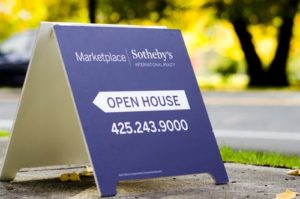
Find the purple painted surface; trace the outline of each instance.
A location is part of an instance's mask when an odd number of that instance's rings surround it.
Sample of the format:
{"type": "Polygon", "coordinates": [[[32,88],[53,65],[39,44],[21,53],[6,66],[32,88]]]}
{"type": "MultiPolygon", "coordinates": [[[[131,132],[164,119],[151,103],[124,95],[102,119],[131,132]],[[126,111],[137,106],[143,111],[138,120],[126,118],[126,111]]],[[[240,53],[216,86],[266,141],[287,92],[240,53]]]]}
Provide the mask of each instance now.
{"type": "MultiPolygon", "coordinates": [[[[167,29],[119,28],[100,27],[66,26],[56,25],[54,29],[67,73],[78,112],[101,191],[103,196],[116,195],[115,184],[120,180],[158,177],[198,173],[210,173],[215,179],[217,184],[228,183],[228,178],[221,159],[209,119],[204,105],[180,31],[167,29]],[[136,91],[157,91],[166,90],[166,97],[170,90],[183,90],[186,95],[190,109],[163,111],[105,112],[96,106],[93,102],[99,92],[136,91]]],[[[122,106],[129,108],[137,104],[130,103],[129,98],[119,98],[109,102],[112,109],[122,106]]],[[[180,100],[173,103],[169,105],[179,106],[180,100]]],[[[138,103],[142,109],[145,104],[138,103]]],[[[107,99],[102,103],[109,103],[107,99]]]]}

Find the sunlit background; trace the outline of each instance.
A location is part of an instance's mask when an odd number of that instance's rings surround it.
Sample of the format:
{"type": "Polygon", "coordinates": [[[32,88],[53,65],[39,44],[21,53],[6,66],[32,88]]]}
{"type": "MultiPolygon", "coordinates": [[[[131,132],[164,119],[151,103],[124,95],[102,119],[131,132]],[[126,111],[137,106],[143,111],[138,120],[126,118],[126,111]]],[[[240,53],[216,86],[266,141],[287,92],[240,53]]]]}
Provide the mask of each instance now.
{"type": "MultiPolygon", "coordinates": [[[[182,0],[168,1],[170,0],[147,1],[131,0],[133,1],[117,0],[81,1],[75,0],[0,0],[0,43],[16,32],[38,28],[40,21],[82,22],[86,23],[90,22],[91,3],[95,3],[95,23],[153,25],[161,25],[182,30],[184,37],[193,65],[195,73],[199,81],[200,86],[204,88],[244,89],[248,85],[258,87],[288,86],[284,81],[270,81],[266,82],[250,81],[259,76],[256,70],[251,75],[249,69],[261,65],[253,62],[253,56],[246,60],[245,51],[240,42],[241,38],[246,41],[245,35],[239,38],[234,25],[242,22],[245,26],[244,30],[252,36],[251,40],[262,67],[266,75],[262,79],[276,79],[286,75],[289,85],[293,87],[300,87],[300,51],[298,47],[300,42],[300,18],[298,0],[280,0],[272,1],[250,0],[182,0]],[[290,45],[282,45],[280,49],[288,48],[288,57],[286,63],[282,57],[274,61],[279,40],[280,29],[289,30],[287,25],[289,20],[294,22],[292,29],[292,37],[288,38],[288,31],[282,38],[286,39],[290,45]],[[278,63],[274,68],[282,66],[284,70],[272,70],[276,75],[267,72],[273,62],[278,63]]],[[[284,54],[284,50],[278,53],[284,54]]]]}

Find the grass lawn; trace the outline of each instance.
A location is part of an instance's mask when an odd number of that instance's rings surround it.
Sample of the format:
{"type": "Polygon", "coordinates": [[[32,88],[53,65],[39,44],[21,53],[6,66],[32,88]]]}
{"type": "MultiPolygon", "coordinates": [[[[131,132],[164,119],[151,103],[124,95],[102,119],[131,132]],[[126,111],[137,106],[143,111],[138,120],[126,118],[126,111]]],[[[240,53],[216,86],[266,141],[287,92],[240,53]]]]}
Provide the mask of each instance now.
{"type": "Polygon", "coordinates": [[[9,133],[5,131],[0,130],[0,137],[8,137],[9,135],[9,133]]]}
{"type": "Polygon", "coordinates": [[[234,150],[228,147],[221,147],[220,150],[221,155],[224,162],[230,162],[246,164],[265,166],[287,168],[296,169],[300,169],[300,156],[291,155],[291,156],[287,155],[283,155],[275,153],[269,152],[244,151],[242,150],[234,150]]]}

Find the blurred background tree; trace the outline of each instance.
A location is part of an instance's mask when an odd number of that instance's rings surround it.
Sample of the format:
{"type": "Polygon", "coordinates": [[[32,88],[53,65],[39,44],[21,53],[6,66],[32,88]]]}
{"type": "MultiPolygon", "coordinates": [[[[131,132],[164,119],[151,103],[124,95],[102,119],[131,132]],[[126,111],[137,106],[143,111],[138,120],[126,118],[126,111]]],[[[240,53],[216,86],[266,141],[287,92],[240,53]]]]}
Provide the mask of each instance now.
{"type": "MultiPolygon", "coordinates": [[[[134,19],[149,19],[154,22],[158,22],[166,18],[172,21],[177,19],[171,14],[175,12],[180,13],[195,10],[196,7],[200,13],[201,8],[213,8],[215,16],[220,19],[225,19],[231,23],[238,38],[247,64],[247,73],[249,76],[249,86],[289,86],[287,74],[287,64],[294,23],[294,19],[299,9],[299,0],[275,0],[271,1],[251,0],[216,0],[198,1],[198,4],[193,1],[172,1],[168,0],[146,1],[133,0],[129,1],[115,0],[102,0],[99,9],[103,21],[110,23],[118,23],[124,21],[129,22],[134,19]],[[277,45],[274,56],[269,66],[264,66],[255,48],[251,33],[248,28],[253,25],[257,25],[272,26],[277,28],[277,45]]],[[[192,20],[201,20],[201,18],[196,18],[192,20]]]]}
{"type": "Polygon", "coordinates": [[[231,22],[238,37],[248,66],[247,71],[250,78],[249,86],[286,86],[289,84],[286,72],[288,56],[290,48],[290,44],[292,36],[294,21],[294,19],[299,9],[299,0],[275,0],[271,1],[251,0],[209,0],[205,7],[213,7],[216,11],[215,13],[218,18],[225,19],[231,22]],[[249,26],[260,24],[267,26],[271,25],[278,28],[277,37],[277,45],[274,57],[268,67],[264,67],[255,49],[250,31],[248,30],[249,26]]]}
{"type": "Polygon", "coordinates": [[[88,11],[86,8],[87,3],[83,1],[71,0],[7,0],[0,0],[0,21],[1,25],[0,30],[0,41],[6,38],[12,34],[12,33],[21,31],[26,29],[35,28],[39,25],[40,21],[67,21],[88,22],[88,11]]]}
{"type": "Polygon", "coordinates": [[[235,73],[247,73],[250,86],[283,86],[288,85],[289,81],[300,82],[300,51],[298,47],[300,36],[300,27],[293,24],[300,23],[299,0],[276,0],[272,1],[250,0],[151,0],[144,1],[138,0],[88,0],[84,1],[72,0],[0,0],[0,7],[0,41],[6,38],[14,32],[37,27],[40,21],[67,21],[76,22],[113,23],[152,25],[162,25],[172,28],[182,29],[186,44],[190,53],[196,73],[203,79],[204,74],[219,73],[228,79],[235,73]]]}

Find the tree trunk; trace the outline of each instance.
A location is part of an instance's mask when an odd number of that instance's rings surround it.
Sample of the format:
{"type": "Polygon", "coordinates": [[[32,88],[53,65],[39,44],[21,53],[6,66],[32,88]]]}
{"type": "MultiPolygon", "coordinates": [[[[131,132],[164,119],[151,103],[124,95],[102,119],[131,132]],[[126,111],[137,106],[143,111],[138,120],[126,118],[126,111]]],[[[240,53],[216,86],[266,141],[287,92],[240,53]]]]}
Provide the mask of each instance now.
{"type": "Polygon", "coordinates": [[[292,35],[293,20],[288,19],[284,19],[286,20],[283,20],[283,23],[280,28],[278,38],[278,45],[276,51],[275,56],[270,65],[268,73],[268,77],[269,81],[272,86],[288,86],[289,84],[287,78],[286,68],[288,56],[288,54],[290,47],[290,42],[292,35]]]}
{"type": "Polygon", "coordinates": [[[240,20],[236,20],[232,21],[233,26],[236,33],[240,42],[242,50],[243,50],[245,58],[247,65],[247,72],[250,79],[249,86],[263,86],[267,84],[266,72],[263,69],[263,67],[261,61],[256,52],[255,49],[254,45],[252,41],[252,37],[250,33],[247,29],[247,25],[245,21],[238,19],[240,20]]]}
{"type": "Polygon", "coordinates": [[[96,23],[96,12],[97,4],[97,0],[88,0],[88,5],[89,17],[90,23],[96,23]]]}
{"type": "Polygon", "coordinates": [[[285,9],[286,13],[284,13],[285,16],[283,17],[282,24],[279,29],[278,37],[277,39],[278,43],[275,55],[273,60],[269,68],[268,75],[269,81],[272,86],[287,86],[289,85],[287,77],[286,67],[287,65],[288,55],[290,47],[290,42],[292,37],[292,33],[294,22],[294,18],[297,12],[297,8],[299,1],[300,0],[292,0],[287,2],[287,5],[285,9]]]}

